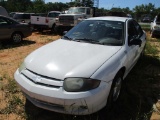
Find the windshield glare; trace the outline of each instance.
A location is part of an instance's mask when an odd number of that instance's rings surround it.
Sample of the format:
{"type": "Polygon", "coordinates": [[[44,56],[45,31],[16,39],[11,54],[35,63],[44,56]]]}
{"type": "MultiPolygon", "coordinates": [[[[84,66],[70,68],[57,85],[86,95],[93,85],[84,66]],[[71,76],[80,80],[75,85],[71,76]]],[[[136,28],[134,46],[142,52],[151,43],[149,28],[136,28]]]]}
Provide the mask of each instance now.
{"type": "Polygon", "coordinates": [[[73,28],[67,33],[65,35],[63,38],[63,39],[67,39],[75,41],[80,41],[92,43],[97,43],[105,45],[112,45],[119,46],[123,45],[124,37],[124,22],[116,21],[98,20],[87,20],[83,21],[73,28]]]}
{"type": "Polygon", "coordinates": [[[67,13],[68,14],[72,14],[81,13],[85,13],[85,8],[70,8],[67,13]]]}

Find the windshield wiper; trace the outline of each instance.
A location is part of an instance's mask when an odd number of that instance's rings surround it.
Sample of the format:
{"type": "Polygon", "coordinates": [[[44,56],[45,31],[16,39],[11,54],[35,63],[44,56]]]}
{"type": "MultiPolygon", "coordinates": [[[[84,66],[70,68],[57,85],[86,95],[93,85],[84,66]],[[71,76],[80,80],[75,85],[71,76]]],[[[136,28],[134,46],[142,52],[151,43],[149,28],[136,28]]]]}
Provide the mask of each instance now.
{"type": "Polygon", "coordinates": [[[62,38],[64,39],[71,40],[73,39],[67,36],[64,36],[62,38]]]}
{"type": "Polygon", "coordinates": [[[98,41],[88,38],[77,38],[79,39],[75,39],[75,41],[80,42],[84,42],[96,44],[103,44],[98,41]]]}

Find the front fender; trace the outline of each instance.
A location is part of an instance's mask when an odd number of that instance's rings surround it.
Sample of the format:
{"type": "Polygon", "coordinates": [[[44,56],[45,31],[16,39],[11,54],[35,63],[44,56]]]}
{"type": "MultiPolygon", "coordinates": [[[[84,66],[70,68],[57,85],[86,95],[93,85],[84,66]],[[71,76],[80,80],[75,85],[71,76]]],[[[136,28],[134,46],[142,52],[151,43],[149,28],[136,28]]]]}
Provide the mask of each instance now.
{"type": "Polygon", "coordinates": [[[125,52],[122,51],[125,51],[121,49],[120,51],[119,51],[109,59],[105,61],[105,63],[98,69],[96,71],[91,77],[92,78],[100,80],[107,82],[109,82],[113,80],[119,70],[123,67],[125,67],[125,61],[126,57],[125,52]]]}

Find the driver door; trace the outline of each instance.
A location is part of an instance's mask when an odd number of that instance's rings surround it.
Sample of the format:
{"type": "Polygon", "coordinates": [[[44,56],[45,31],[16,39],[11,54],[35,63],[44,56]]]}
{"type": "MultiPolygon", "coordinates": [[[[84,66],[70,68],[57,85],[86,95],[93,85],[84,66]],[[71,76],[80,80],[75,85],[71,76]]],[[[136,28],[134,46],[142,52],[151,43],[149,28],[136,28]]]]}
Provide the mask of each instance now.
{"type": "Polygon", "coordinates": [[[127,29],[128,36],[127,40],[128,44],[127,45],[127,63],[128,61],[127,67],[128,67],[127,69],[129,70],[134,66],[138,59],[140,55],[142,47],[141,49],[141,46],[137,45],[131,45],[130,42],[135,38],[143,39],[144,33],[141,28],[136,21],[132,20],[130,20],[129,22],[128,20],[127,29]]]}

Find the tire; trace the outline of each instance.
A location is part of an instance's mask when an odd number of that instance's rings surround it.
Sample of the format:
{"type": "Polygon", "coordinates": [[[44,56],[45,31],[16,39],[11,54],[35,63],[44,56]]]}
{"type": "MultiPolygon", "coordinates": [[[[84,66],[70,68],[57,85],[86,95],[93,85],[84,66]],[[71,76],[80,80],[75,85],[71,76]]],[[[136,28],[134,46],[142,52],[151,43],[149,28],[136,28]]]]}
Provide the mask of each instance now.
{"type": "Polygon", "coordinates": [[[53,24],[51,30],[52,33],[55,33],[56,32],[55,28],[55,24],[53,24]]]}
{"type": "Polygon", "coordinates": [[[111,109],[114,105],[118,99],[121,92],[123,78],[123,74],[122,71],[119,71],[116,75],[112,83],[112,84],[108,98],[106,107],[108,108],[106,109],[111,109]]]}
{"type": "Polygon", "coordinates": [[[20,43],[23,39],[23,35],[21,33],[17,32],[16,32],[12,34],[11,39],[13,43],[20,43]]]}

